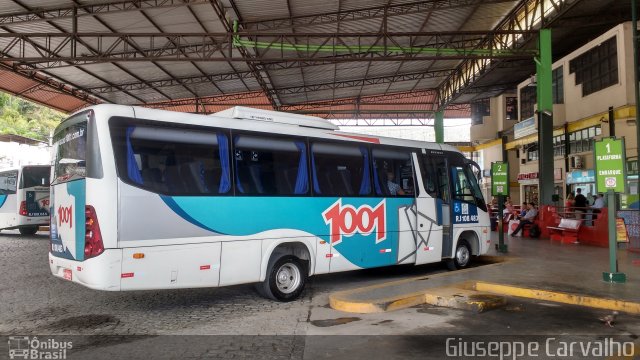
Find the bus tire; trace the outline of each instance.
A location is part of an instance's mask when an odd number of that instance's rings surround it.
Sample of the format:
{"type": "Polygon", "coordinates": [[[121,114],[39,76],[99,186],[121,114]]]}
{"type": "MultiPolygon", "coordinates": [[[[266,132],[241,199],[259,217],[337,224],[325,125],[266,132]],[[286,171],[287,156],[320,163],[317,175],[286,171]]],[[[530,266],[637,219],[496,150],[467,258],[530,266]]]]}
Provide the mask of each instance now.
{"type": "Polygon", "coordinates": [[[39,226],[31,226],[29,227],[21,227],[19,228],[19,232],[23,235],[32,235],[36,234],[39,229],[39,226]]]}
{"type": "Polygon", "coordinates": [[[460,239],[458,242],[455,253],[453,258],[447,259],[446,264],[449,270],[456,270],[460,269],[467,268],[471,262],[472,255],[471,248],[468,242],[464,239],[460,239]]]}
{"type": "Polygon", "coordinates": [[[265,280],[257,284],[256,288],[261,295],[270,299],[282,302],[288,302],[297,299],[303,291],[307,278],[307,268],[304,262],[292,255],[282,255],[278,257],[274,256],[270,259],[265,280]]]}

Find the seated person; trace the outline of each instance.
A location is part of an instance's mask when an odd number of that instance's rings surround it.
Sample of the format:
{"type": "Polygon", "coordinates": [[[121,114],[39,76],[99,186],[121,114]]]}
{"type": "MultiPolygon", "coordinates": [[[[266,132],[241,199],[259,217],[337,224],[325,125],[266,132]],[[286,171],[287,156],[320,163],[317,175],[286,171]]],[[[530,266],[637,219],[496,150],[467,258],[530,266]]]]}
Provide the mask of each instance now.
{"type": "Polygon", "coordinates": [[[393,172],[387,172],[387,186],[391,195],[405,195],[405,193],[402,189],[397,183],[393,182],[395,176],[393,172]]]}
{"type": "Polygon", "coordinates": [[[518,226],[514,231],[511,236],[517,236],[517,233],[521,231],[527,223],[528,224],[532,224],[534,219],[537,215],[537,211],[533,202],[531,202],[526,204],[527,206],[526,214],[523,216],[517,216],[520,221],[520,222],[518,226]]]}

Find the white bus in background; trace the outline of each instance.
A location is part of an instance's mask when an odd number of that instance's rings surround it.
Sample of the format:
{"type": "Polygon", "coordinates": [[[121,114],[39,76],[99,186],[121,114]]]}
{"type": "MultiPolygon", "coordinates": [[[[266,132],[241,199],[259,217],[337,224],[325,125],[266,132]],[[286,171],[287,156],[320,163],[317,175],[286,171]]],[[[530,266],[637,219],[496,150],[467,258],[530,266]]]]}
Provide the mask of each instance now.
{"type": "Polygon", "coordinates": [[[474,255],[484,254],[489,248],[489,215],[473,172],[474,164],[453,147],[446,145],[345,133],[325,119],[238,107],[209,116],[114,105],[99,105],[75,114],[59,125],[54,134],[54,165],[51,192],[52,208],[50,266],[52,274],[97,290],[126,290],[212,287],[255,282],[260,293],[278,301],[290,301],[299,296],[309,275],[401,264],[421,264],[445,261],[451,269],[467,267],[474,255]]]}
{"type": "Polygon", "coordinates": [[[0,170],[0,230],[18,229],[23,235],[32,235],[36,233],[40,226],[45,226],[49,224],[49,182],[51,167],[47,165],[29,165],[17,168],[0,170]]]}

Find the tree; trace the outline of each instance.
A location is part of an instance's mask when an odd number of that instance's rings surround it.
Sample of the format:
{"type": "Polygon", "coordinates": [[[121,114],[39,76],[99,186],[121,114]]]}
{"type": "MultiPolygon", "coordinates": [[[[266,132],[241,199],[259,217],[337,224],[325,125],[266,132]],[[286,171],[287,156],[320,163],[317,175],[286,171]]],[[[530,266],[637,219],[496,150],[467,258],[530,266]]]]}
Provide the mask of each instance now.
{"type": "Polygon", "coordinates": [[[63,119],[65,115],[59,112],[32,102],[15,97],[5,93],[0,93],[0,134],[15,134],[43,141],[47,141],[50,134],[63,119]]]}

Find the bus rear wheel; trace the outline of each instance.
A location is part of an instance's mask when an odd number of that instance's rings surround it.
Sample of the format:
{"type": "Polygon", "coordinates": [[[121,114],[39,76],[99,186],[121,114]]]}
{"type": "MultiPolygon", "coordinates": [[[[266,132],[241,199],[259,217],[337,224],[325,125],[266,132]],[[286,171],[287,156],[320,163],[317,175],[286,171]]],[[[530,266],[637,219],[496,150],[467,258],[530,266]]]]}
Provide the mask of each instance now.
{"type": "Polygon", "coordinates": [[[471,248],[466,240],[462,239],[458,242],[454,256],[452,259],[447,259],[446,264],[449,270],[456,270],[460,269],[467,268],[471,262],[472,253],[471,248]]]}
{"type": "Polygon", "coordinates": [[[287,302],[292,301],[298,298],[302,292],[306,283],[307,275],[307,270],[304,262],[292,255],[285,255],[278,257],[272,257],[268,266],[265,280],[257,285],[258,292],[263,296],[270,299],[282,302],[287,302]]]}
{"type": "Polygon", "coordinates": [[[23,235],[32,235],[36,234],[39,229],[39,226],[31,226],[29,227],[21,227],[19,228],[19,232],[23,235]]]}

